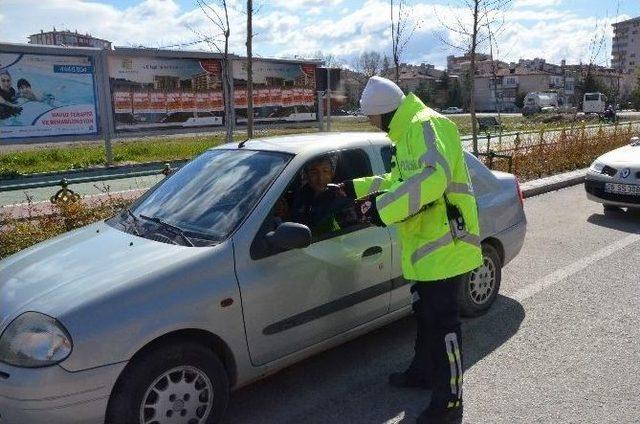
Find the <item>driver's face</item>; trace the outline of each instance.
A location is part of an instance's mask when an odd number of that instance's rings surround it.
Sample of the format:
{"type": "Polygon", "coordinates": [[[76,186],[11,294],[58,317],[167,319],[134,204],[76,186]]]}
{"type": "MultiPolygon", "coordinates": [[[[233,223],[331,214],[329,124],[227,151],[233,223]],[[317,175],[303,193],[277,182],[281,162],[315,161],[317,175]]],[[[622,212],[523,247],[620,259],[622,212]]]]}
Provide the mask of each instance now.
{"type": "Polygon", "coordinates": [[[334,173],[332,169],[331,164],[327,161],[322,161],[311,164],[308,168],[307,173],[308,181],[310,186],[316,193],[320,193],[325,190],[327,185],[333,181],[334,173]]]}
{"type": "Polygon", "coordinates": [[[382,129],[382,116],[380,115],[370,115],[368,116],[370,124],[380,129],[382,129]]]}
{"type": "Polygon", "coordinates": [[[1,88],[6,91],[8,91],[11,87],[11,79],[10,77],[6,75],[2,75],[1,77],[0,75],[0,88],[1,88]]]}

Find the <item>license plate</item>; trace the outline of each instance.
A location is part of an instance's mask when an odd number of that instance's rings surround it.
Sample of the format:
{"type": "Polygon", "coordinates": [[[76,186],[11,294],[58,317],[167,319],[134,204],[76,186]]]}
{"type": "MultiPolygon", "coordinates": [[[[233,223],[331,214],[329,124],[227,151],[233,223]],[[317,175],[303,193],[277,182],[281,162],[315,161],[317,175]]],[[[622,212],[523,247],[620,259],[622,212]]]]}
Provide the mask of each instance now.
{"type": "Polygon", "coordinates": [[[636,196],[640,196],[640,185],[634,185],[611,183],[605,183],[605,192],[610,193],[636,196]]]}

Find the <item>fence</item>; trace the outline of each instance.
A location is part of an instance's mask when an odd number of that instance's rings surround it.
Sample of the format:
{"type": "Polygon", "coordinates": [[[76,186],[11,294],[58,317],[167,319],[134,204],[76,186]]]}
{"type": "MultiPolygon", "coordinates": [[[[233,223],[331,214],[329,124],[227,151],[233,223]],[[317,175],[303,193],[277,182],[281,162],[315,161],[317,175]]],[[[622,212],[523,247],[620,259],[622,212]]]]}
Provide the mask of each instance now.
{"type": "Polygon", "coordinates": [[[504,139],[496,139],[492,146],[490,138],[484,151],[479,154],[487,166],[492,169],[514,173],[524,180],[538,178],[560,172],[573,170],[589,166],[592,161],[599,156],[613,149],[629,144],[630,138],[639,133],[637,121],[620,124],[592,126],[588,127],[584,125],[550,131],[541,131],[523,134],[516,133],[506,146],[504,139]]]}

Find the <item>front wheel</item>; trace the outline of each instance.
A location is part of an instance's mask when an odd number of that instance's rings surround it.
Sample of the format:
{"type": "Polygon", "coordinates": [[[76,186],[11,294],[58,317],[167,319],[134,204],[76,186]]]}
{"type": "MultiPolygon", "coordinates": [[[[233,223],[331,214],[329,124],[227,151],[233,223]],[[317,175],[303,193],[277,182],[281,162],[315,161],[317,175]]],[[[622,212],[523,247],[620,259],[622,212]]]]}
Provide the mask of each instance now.
{"type": "Polygon", "coordinates": [[[229,386],[227,374],[221,362],[214,352],[198,344],[189,342],[157,348],[134,360],[123,372],[117,383],[109,402],[106,424],[213,424],[219,422],[225,411],[229,396],[229,386]]]}
{"type": "Polygon", "coordinates": [[[500,257],[496,249],[487,243],[482,245],[483,264],[478,268],[468,273],[460,286],[459,299],[460,312],[462,316],[469,317],[475,317],[486,313],[495,301],[500,287],[501,279],[501,262],[500,257]]]}

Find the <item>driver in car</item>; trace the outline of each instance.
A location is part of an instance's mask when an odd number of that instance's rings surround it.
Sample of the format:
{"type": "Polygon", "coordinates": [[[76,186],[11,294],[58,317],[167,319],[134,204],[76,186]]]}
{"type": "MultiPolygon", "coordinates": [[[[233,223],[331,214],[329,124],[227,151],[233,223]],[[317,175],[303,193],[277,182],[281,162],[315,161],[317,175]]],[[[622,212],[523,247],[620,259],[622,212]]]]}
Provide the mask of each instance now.
{"type": "Polygon", "coordinates": [[[338,221],[342,221],[339,215],[354,202],[336,185],[332,184],[335,174],[336,158],[331,156],[323,156],[307,164],[304,170],[307,182],[294,197],[292,208],[292,220],[308,226],[314,236],[318,236],[339,230],[341,227],[338,221]]]}

